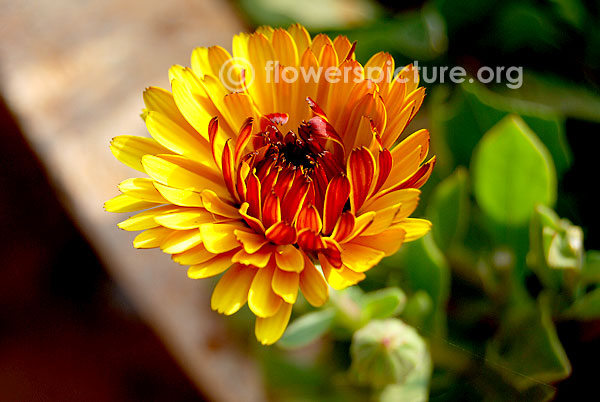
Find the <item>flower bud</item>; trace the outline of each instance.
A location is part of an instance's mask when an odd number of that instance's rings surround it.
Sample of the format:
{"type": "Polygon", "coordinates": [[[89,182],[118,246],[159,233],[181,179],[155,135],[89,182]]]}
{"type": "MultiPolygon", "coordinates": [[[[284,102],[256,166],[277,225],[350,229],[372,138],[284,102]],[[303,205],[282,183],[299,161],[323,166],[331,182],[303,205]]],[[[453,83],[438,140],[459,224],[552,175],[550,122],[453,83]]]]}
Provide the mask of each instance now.
{"type": "Polygon", "coordinates": [[[350,351],[352,359],[352,370],[360,383],[367,384],[377,388],[383,387],[389,384],[404,382],[409,375],[422,366],[428,364],[430,358],[425,341],[420,336],[415,329],[409,326],[398,319],[387,319],[385,320],[374,320],[354,334],[350,351]]]}

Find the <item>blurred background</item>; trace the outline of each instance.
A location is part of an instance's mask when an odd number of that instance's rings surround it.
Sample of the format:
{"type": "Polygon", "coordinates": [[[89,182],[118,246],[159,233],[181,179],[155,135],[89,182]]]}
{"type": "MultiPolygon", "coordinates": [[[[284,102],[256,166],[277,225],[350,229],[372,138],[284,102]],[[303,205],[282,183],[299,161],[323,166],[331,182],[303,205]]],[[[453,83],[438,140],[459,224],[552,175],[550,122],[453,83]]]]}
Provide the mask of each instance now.
{"type": "MultiPolygon", "coordinates": [[[[286,348],[261,348],[254,340],[247,310],[226,321],[209,310],[210,283],[187,280],[185,272],[160,253],[132,249],[132,235],[115,229],[120,217],[104,213],[101,203],[117,194],[116,183],[130,176],[130,171],[113,159],[107,145],[118,134],[144,135],[141,92],[149,84],[168,88],[167,69],[173,64],[187,65],[193,47],[220,45],[230,50],[232,35],[261,25],[284,26],[300,21],[313,33],[343,34],[358,42],[356,57],[363,64],[376,51],[390,51],[399,66],[417,61],[421,67],[461,66],[474,78],[481,67],[522,66],[522,87],[507,87],[509,77],[487,84],[426,82],[426,102],[406,133],[425,127],[432,132],[432,153],[439,156],[433,177],[425,187],[417,215],[431,219],[437,229],[426,240],[408,245],[396,256],[387,258],[361,286],[363,292],[396,285],[408,296],[405,309],[397,314],[430,342],[434,367],[429,398],[440,401],[569,400],[592,394],[600,346],[600,242],[593,195],[598,170],[595,161],[600,125],[600,2],[579,0],[434,0],[430,1],[310,0],[248,0],[100,1],[0,0],[0,167],[0,356],[0,401],[114,401],[365,400],[347,377],[349,336],[335,324],[308,346],[288,340],[286,348]],[[523,177],[529,160],[544,159],[540,169],[554,178],[540,192],[558,194],[545,202],[552,210],[534,210],[532,202],[545,200],[523,177]],[[506,152],[492,141],[494,131],[515,135],[504,119],[508,116],[524,123],[526,135],[540,140],[534,148],[518,143],[506,152]],[[496,195],[480,183],[486,178],[497,180],[507,201],[526,211],[516,219],[488,201],[496,195]],[[494,154],[513,168],[499,179],[484,162],[494,154]]],[[[299,304],[298,314],[309,312],[309,307],[299,304]]]]}

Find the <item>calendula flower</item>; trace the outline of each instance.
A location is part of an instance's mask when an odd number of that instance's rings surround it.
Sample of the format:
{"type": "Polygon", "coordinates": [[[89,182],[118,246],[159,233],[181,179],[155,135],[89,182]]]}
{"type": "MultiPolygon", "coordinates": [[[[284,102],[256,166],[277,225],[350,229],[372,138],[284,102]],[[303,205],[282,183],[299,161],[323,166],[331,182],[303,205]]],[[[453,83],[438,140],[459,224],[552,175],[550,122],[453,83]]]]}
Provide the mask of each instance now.
{"type": "Polygon", "coordinates": [[[142,115],[151,137],[120,136],[113,139],[110,149],[120,161],[150,177],[129,179],[119,185],[122,194],[104,204],[107,211],[126,212],[145,210],[118,224],[123,230],[144,230],[134,240],[135,248],[160,248],[177,262],[189,266],[189,278],[208,278],[225,272],[216,285],[211,300],[212,308],[220,313],[231,315],[247,303],[257,318],[254,333],[263,344],[273,344],[284,332],[300,288],[308,303],[318,307],[328,299],[328,283],[337,290],[357,283],[384,257],[397,251],[402,243],[422,236],[431,228],[428,221],[409,217],[419,203],[419,188],[430,176],[435,159],[425,162],[430,138],[426,130],[418,131],[396,145],[399,136],[420,107],[425,93],[412,66],[407,66],[394,75],[394,60],[388,53],[377,53],[364,67],[354,58],[354,47],[344,35],[332,40],[322,33],[312,39],[303,27],[295,24],[288,29],[262,28],[252,34],[239,34],[233,38],[233,57],[221,47],[199,48],[192,53],[191,68],[175,66],[170,69],[171,92],[151,86],[144,93],[145,108],[142,115]]]}

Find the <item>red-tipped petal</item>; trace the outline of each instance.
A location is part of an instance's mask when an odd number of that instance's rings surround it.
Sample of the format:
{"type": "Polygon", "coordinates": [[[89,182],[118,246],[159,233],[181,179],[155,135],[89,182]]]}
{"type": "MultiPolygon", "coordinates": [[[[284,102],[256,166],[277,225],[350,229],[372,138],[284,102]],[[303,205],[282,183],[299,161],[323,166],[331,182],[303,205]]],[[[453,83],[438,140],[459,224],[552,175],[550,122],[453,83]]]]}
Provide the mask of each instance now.
{"type": "Polygon", "coordinates": [[[408,188],[420,188],[427,181],[430,176],[436,161],[436,157],[434,156],[427,162],[420,167],[413,175],[398,186],[397,189],[408,188]]]}
{"type": "Polygon", "coordinates": [[[237,192],[234,184],[235,170],[234,172],[233,161],[231,151],[229,144],[229,140],[227,140],[223,149],[222,162],[223,177],[227,188],[232,196],[237,200],[238,198],[237,192]]]}
{"type": "Polygon", "coordinates": [[[234,166],[238,166],[239,163],[247,146],[250,141],[252,132],[253,124],[253,118],[249,117],[243,124],[238,135],[235,147],[234,154],[234,166]]]}
{"type": "Polygon", "coordinates": [[[264,202],[262,210],[262,220],[264,224],[267,228],[282,220],[281,219],[281,209],[279,197],[273,192],[269,193],[264,202]]]}
{"type": "Polygon", "coordinates": [[[296,222],[296,227],[299,231],[303,229],[307,228],[316,233],[320,233],[322,229],[322,223],[321,218],[315,206],[313,205],[309,205],[301,209],[296,222]]]}
{"type": "Polygon", "coordinates": [[[284,222],[279,221],[275,224],[266,230],[265,235],[270,241],[274,243],[279,245],[292,244],[296,242],[297,238],[296,232],[294,228],[290,225],[284,222]]]}
{"type": "Polygon", "coordinates": [[[340,174],[332,179],[327,188],[325,197],[323,217],[324,215],[324,233],[328,235],[332,232],[338,219],[342,212],[350,194],[350,183],[344,175],[340,174]]]}
{"type": "Polygon", "coordinates": [[[306,228],[298,233],[297,243],[300,248],[306,251],[317,251],[322,249],[326,246],[320,236],[316,233],[307,228],[306,228]]]}
{"type": "Polygon", "coordinates": [[[367,148],[363,147],[362,148],[353,150],[348,160],[347,172],[351,187],[351,194],[350,198],[351,206],[351,210],[355,212],[358,211],[363,204],[367,197],[369,192],[375,171],[375,161],[373,156],[367,148]]]}
{"type": "Polygon", "coordinates": [[[262,219],[261,208],[262,203],[261,200],[261,184],[254,172],[250,172],[247,181],[246,197],[246,201],[249,205],[248,213],[253,216],[259,219],[262,219]]]}
{"type": "Polygon", "coordinates": [[[292,186],[282,201],[284,208],[282,212],[283,219],[289,223],[294,223],[301,209],[308,192],[309,184],[304,176],[302,176],[295,179],[292,186]]]}
{"type": "Polygon", "coordinates": [[[340,217],[332,233],[331,237],[335,239],[336,241],[340,242],[347,238],[352,232],[354,228],[355,224],[355,219],[354,214],[348,212],[344,212],[340,217]]]}
{"type": "Polygon", "coordinates": [[[373,192],[375,195],[383,185],[387,179],[390,173],[392,167],[393,161],[392,156],[389,150],[383,149],[379,154],[378,158],[379,160],[379,166],[378,164],[379,169],[377,181],[373,192]]]}

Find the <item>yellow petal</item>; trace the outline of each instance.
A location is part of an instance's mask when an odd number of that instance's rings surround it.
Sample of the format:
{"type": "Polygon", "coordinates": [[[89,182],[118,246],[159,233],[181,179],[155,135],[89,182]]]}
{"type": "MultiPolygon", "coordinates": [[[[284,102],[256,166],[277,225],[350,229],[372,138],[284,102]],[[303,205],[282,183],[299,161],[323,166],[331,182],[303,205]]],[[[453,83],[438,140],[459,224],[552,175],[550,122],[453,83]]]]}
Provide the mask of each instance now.
{"type": "MultiPolygon", "coordinates": [[[[394,205],[402,204],[402,213],[406,213],[413,205],[416,209],[421,191],[419,189],[411,188],[407,188],[388,193],[382,196],[378,196],[366,202],[364,207],[360,210],[371,211],[376,211],[384,209],[394,205]]],[[[412,213],[411,210],[408,214],[412,213]]]]}
{"type": "Polygon", "coordinates": [[[259,250],[254,253],[250,254],[243,249],[240,249],[233,257],[233,261],[241,263],[247,265],[252,265],[257,267],[262,268],[266,267],[270,260],[273,253],[273,250],[269,247],[265,247],[259,250]]]}
{"type": "Polygon", "coordinates": [[[123,193],[141,200],[151,202],[164,204],[168,202],[158,191],[154,186],[153,181],[147,178],[132,178],[122,181],[119,185],[119,190],[123,193]]]}
{"type": "Polygon", "coordinates": [[[142,210],[157,206],[159,203],[144,201],[134,197],[125,194],[121,194],[105,202],[104,207],[106,211],[111,212],[130,212],[142,210]]]}
{"type": "Polygon", "coordinates": [[[164,240],[161,246],[162,251],[168,254],[172,254],[179,253],[183,252],[203,242],[202,241],[201,232],[197,229],[193,229],[191,230],[176,230],[164,240]]]}
{"type": "Polygon", "coordinates": [[[165,227],[178,230],[185,230],[197,228],[202,224],[216,222],[216,220],[212,214],[206,210],[201,208],[180,208],[168,213],[165,213],[155,217],[156,222],[165,227]]]}
{"type": "Polygon", "coordinates": [[[200,226],[200,231],[202,238],[202,240],[207,250],[213,253],[217,254],[229,251],[241,246],[235,235],[234,230],[241,228],[240,224],[218,223],[214,224],[210,223],[208,224],[204,224],[200,226]]]}
{"type": "Polygon", "coordinates": [[[181,253],[174,254],[172,257],[173,261],[174,261],[182,265],[196,265],[204,262],[214,258],[216,254],[209,252],[202,243],[192,248],[181,253]]]}
{"type": "Polygon", "coordinates": [[[299,282],[299,274],[295,272],[290,272],[279,269],[275,269],[273,276],[271,285],[274,292],[278,295],[287,303],[295,304],[297,297],[299,282]]]}
{"type": "Polygon", "coordinates": [[[407,242],[415,240],[423,236],[429,232],[432,225],[430,221],[424,219],[412,218],[407,218],[397,223],[406,231],[406,235],[404,239],[407,242]]]}
{"type": "Polygon", "coordinates": [[[292,245],[284,245],[282,246],[278,246],[275,255],[277,266],[281,269],[286,271],[295,272],[301,272],[304,268],[304,257],[302,252],[298,249],[292,245]]]}
{"type": "Polygon", "coordinates": [[[199,279],[206,278],[218,275],[223,272],[233,264],[231,257],[231,253],[224,254],[218,255],[213,258],[209,260],[192,266],[188,269],[187,274],[189,278],[194,279],[199,279]]]}
{"type": "MultiPolygon", "coordinates": [[[[207,129],[209,123],[213,116],[218,115],[218,111],[206,94],[197,92],[190,87],[189,82],[185,82],[181,77],[171,81],[173,95],[178,108],[190,124],[205,140],[209,139],[207,129]]],[[[205,90],[201,89],[202,92],[205,90]]]]}
{"type": "Polygon", "coordinates": [[[139,171],[144,172],[141,162],[142,157],[147,154],[159,154],[170,153],[167,149],[163,147],[153,139],[142,137],[126,135],[118,136],[112,139],[110,147],[112,153],[119,161],[132,168],[139,171]]]}
{"type": "Polygon", "coordinates": [[[171,212],[177,209],[169,205],[167,205],[147,210],[132,216],[124,221],[123,221],[118,224],[118,227],[124,230],[131,231],[145,230],[159,226],[156,222],[154,218],[162,214],[171,212]]]}
{"type": "Polygon", "coordinates": [[[255,325],[255,334],[258,340],[264,345],[271,345],[281,338],[288,324],[291,314],[292,304],[287,303],[283,303],[275,315],[267,318],[263,318],[257,317],[255,325]]]}
{"type": "Polygon", "coordinates": [[[305,51],[311,44],[311,40],[310,36],[308,32],[302,25],[298,24],[292,24],[288,29],[288,31],[294,40],[297,48],[299,59],[303,55],[305,51]]]}
{"type": "Polygon", "coordinates": [[[275,268],[272,266],[260,268],[253,279],[248,295],[248,305],[251,311],[258,317],[269,317],[274,315],[278,310],[282,302],[282,298],[273,291],[271,284],[275,268]]]}
{"type": "Polygon", "coordinates": [[[324,276],[330,286],[337,290],[341,290],[353,285],[364,279],[366,277],[364,273],[356,272],[342,265],[342,267],[338,269],[334,268],[322,255],[319,255],[319,261],[320,261],[324,276]]]}
{"type": "Polygon", "coordinates": [[[164,115],[158,112],[150,111],[146,118],[146,125],[150,134],[160,144],[176,153],[193,159],[211,168],[215,167],[211,149],[207,140],[200,136],[195,132],[191,133],[164,115]]]}
{"type": "Polygon", "coordinates": [[[141,233],[134,239],[133,244],[135,248],[152,248],[159,247],[166,237],[167,238],[173,231],[170,229],[160,227],[147,230],[141,233]]]}
{"type": "Polygon", "coordinates": [[[405,238],[406,232],[401,224],[395,224],[382,233],[372,236],[361,236],[354,239],[352,243],[370,247],[374,247],[384,252],[386,256],[394,254],[401,246],[405,238]]]}
{"type": "Polygon", "coordinates": [[[256,233],[249,232],[242,230],[235,230],[235,234],[238,240],[243,246],[245,251],[250,254],[256,253],[260,248],[268,242],[264,235],[256,233]]]}
{"type": "Polygon", "coordinates": [[[222,183],[218,183],[212,180],[207,177],[210,172],[208,170],[202,174],[197,173],[189,169],[189,162],[193,162],[183,157],[177,157],[165,155],[156,156],[150,155],[146,155],[141,159],[145,170],[151,178],[161,184],[171,187],[199,192],[208,189],[216,190],[219,195],[230,196],[222,183]],[[181,166],[186,163],[186,166],[181,166]]]}
{"type": "Polygon", "coordinates": [[[226,202],[217,195],[214,191],[208,190],[204,190],[202,193],[202,199],[204,207],[209,211],[217,215],[235,219],[239,219],[240,215],[237,209],[226,202]]]}
{"type": "MultiPolygon", "coordinates": [[[[365,272],[380,262],[385,255],[385,252],[369,247],[351,243],[341,244],[342,251],[341,255],[344,266],[346,266],[356,272],[365,272]]],[[[378,246],[373,243],[374,248],[378,246]]]]}
{"type": "Polygon", "coordinates": [[[272,41],[273,47],[279,61],[284,66],[288,66],[297,67],[299,60],[299,56],[295,41],[287,31],[282,29],[276,29],[273,34],[272,41]]]}
{"type": "Polygon", "coordinates": [[[385,230],[391,226],[395,217],[399,212],[401,210],[402,204],[397,204],[378,211],[377,211],[372,223],[365,230],[362,235],[366,236],[371,235],[375,235],[385,230]]]}
{"type": "Polygon", "coordinates": [[[327,301],[329,289],[323,276],[310,260],[306,261],[304,270],[300,274],[300,288],[307,301],[314,307],[319,307],[327,301]]]}
{"type": "Polygon", "coordinates": [[[172,93],[164,89],[157,87],[149,87],[144,91],[143,96],[144,102],[146,107],[149,112],[153,111],[158,112],[164,115],[169,119],[183,128],[189,131],[193,130],[189,124],[182,115],[175,103],[172,93]]]}
{"type": "Polygon", "coordinates": [[[211,301],[211,308],[222,314],[229,315],[233,314],[239,310],[246,302],[248,298],[248,292],[257,270],[256,268],[236,264],[226,271],[226,272],[217,284],[212,294],[211,301]]]}
{"type": "Polygon", "coordinates": [[[204,206],[202,198],[201,193],[196,192],[189,190],[180,189],[171,187],[155,182],[154,184],[156,188],[166,200],[173,204],[180,206],[189,207],[202,207],[204,206]]]}

